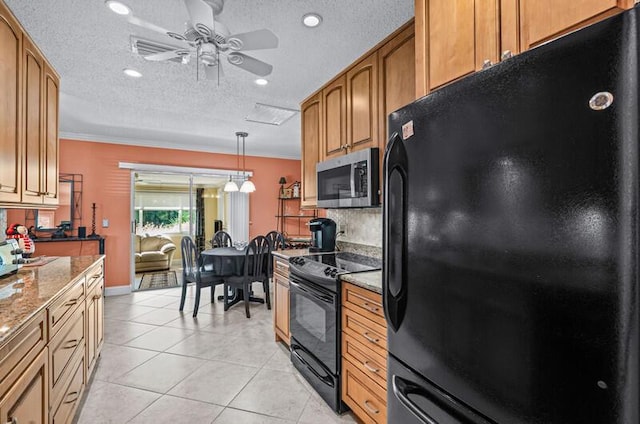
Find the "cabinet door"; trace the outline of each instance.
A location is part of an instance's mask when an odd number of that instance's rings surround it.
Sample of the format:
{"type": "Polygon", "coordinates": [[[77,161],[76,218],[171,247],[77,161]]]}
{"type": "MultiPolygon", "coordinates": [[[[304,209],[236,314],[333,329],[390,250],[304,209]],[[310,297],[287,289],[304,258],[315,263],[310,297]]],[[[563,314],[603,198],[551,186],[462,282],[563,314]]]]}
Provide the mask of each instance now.
{"type": "Polygon", "coordinates": [[[0,400],[0,422],[7,423],[19,423],[44,424],[48,422],[48,393],[47,374],[48,376],[47,347],[38,356],[24,371],[9,390],[0,400]]]}
{"type": "Polygon", "coordinates": [[[348,152],[371,147],[378,147],[378,89],[377,52],[375,52],[362,60],[347,72],[346,81],[347,139],[346,143],[348,152]]]}
{"type": "Polygon", "coordinates": [[[275,307],[275,328],[278,336],[289,345],[290,332],[289,329],[289,283],[287,279],[274,272],[275,307]]]}
{"type": "Polygon", "coordinates": [[[42,203],[43,185],[42,177],[43,143],[43,102],[44,60],[33,44],[24,36],[23,41],[23,62],[25,83],[24,84],[24,112],[25,148],[23,158],[24,173],[22,201],[26,203],[42,203]]]}
{"type": "Polygon", "coordinates": [[[43,189],[44,195],[43,200],[45,204],[58,204],[58,147],[59,143],[58,138],[58,105],[59,81],[57,76],[49,66],[45,66],[44,85],[44,131],[42,180],[44,185],[43,189]]]}
{"type": "Polygon", "coordinates": [[[86,377],[88,381],[90,377],[103,344],[104,337],[103,324],[104,299],[103,294],[103,282],[101,282],[88,294],[86,302],[87,330],[86,359],[87,372],[86,377]]]}
{"type": "Polygon", "coordinates": [[[2,93],[2,101],[0,101],[0,202],[21,202],[21,112],[22,58],[22,33],[18,24],[4,5],[0,2],[0,70],[0,93],[2,93]]]}
{"type": "Polygon", "coordinates": [[[576,0],[568,1],[546,0],[520,0],[519,4],[520,10],[520,24],[521,50],[524,51],[553,37],[612,15],[634,6],[634,0],[576,0]]]}
{"type": "Polygon", "coordinates": [[[412,24],[380,48],[378,52],[379,86],[379,131],[381,156],[389,136],[387,132],[388,118],[389,114],[415,100],[415,42],[414,25],[412,24]]]}
{"type": "Polygon", "coordinates": [[[346,150],[347,141],[346,140],[346,76],[344,74],[326,86],[322,91],[322,115],[321,119],[322,127],[322,141],[323,145],[322,154],[319,160],[324,160],[344,154],[346,150]]]}
{"type": "Polygon", "coordinates": [[[498,0],[416,0],[416,48],[417,96],[419,97],[434,89],[481,69],[486,61],[494,63],[498,60],[500,33],[499,29],[500,19],[498,0]]]}
{"type": "Polygon", "coordinates": [[[320,92],[301,105],[302,139],[302,147],[301,174],[302,180],[301,207],[315,207],[317,202],[317,194],[316,165],[319,159],[321,140],[321,115],[322,93],[320,92]]]}

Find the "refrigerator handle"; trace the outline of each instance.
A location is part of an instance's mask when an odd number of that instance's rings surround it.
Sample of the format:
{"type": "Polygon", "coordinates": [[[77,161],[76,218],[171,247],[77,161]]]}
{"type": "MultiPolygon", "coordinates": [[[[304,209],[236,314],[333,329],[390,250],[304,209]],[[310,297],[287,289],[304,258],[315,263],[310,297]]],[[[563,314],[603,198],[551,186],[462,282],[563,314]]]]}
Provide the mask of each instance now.
{"type": "Polygon", "coordinates": [[[407,300],[406,276],[407,264],[407,192],[408,160],[402,139],[397,133],[393,133],[387,146],[384,159],[384,175],[383,182],[384,186],[383,225],[383,265],[382,269],[383,281],[382,293],[385,316],[388,326],[395,331],[399,329],[405,313],[407,300]]]}

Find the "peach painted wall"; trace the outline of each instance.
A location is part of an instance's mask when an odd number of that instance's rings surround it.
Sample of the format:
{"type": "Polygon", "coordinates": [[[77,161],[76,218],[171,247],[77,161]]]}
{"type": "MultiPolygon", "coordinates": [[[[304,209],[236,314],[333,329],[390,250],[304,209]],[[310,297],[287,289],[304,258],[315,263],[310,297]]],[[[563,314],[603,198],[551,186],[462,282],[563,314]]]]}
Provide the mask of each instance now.
{"type": "MultiPolygon", "coordinates": [[[[91,232],[91,204],[96,202],[96,232],[106,238],[106,286],[130,285],[130,170],[118,168],[119,162],[124,162],[220,169],[236,169],[236,155],[207,153],[168,149],[132,146],[61,139],[60,144],[60,172],[83,174],[82,223],[77,225],[87,226],[87,233],[91,232]],[[101,228],[102,218],[109,218],[109,228],[101,228]]],[[[284,175],[288,181],[300,180],[300,161],[283,159],[246,156],[246,169],[253,172],[252,179],[256,186],[256,191],[250,195],[250,237],[265,233],[276,228],[276,215],[278,207],[279,178],[284,175]]],[[[24,219],[24,212],[16,216],[19,221],[24,219]]]]}

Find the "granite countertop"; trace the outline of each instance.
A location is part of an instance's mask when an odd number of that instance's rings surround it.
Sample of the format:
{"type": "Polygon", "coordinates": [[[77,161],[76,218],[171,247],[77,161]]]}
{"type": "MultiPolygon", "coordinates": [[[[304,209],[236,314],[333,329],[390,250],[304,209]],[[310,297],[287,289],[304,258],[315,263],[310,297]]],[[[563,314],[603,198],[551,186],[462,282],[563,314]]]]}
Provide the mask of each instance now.
{"type": "Polygon", "coordinates": [[[281,258],[286,259],[297,256],[305,256],[310,254],[308,248],[303,248],[305,249],[290,249],[278,250],[272,251],[272,254],[281,258]]]}
{"type": "Polygon", "coordinates": [[[382,292],[382,271],[378,270],[379,271],[371,271],[347,274],[341,275],[340,278],[343,282],[344,281],[351,283],[368,290],[381,294],[382,292]]]}
{"type": "Polygon", "coordinates": [[[48,305],[50,301],[56,298],[60,292],[96,262],[102,259],[104,255],[93,255],[95,256],[59,257],[44,265],[36,267],[23,267],[15,274],[0,278],[0,345],[9,338],[25,324],[36,314],[48,305]]]}

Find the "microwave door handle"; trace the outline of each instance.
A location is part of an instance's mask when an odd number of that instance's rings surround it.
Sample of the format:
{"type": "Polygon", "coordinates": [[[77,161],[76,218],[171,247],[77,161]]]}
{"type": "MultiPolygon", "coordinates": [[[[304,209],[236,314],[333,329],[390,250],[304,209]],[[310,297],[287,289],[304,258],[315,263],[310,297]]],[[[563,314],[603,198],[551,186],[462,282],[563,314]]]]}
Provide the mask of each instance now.
{"type": "Polygon", "coordinates": [[[357,170],[356,164],[352,162],[351,166],[350,179],[350,188],[351,196],[350,196],[352,199],[356,197],[355,176],[355,174],[357,170]]]}
{"type": "Polygon", "coordinates": [[[382,286],[382,293],[385,316],[388,325],[393,331],[397,331],[402,323],[407,305],[407,238],[408,160],[404,145],[398,134],[394,133],[391,137],[386,150],[384,160],[383,246],[382,286]]]}

